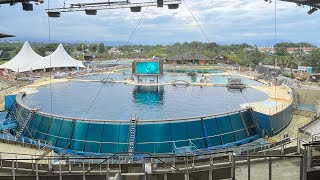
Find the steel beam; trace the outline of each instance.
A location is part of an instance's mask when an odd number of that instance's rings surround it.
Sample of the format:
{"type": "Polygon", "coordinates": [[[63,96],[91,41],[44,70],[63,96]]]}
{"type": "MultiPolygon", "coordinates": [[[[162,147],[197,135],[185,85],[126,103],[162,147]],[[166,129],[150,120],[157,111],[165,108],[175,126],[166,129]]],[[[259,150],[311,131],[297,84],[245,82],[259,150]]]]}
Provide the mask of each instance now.
{"type": "MultiPolygon", "coordinates": [[[[121,3],[110,3],[106,2],[104,5],[104,3],[100,3],[94,4],[96,3],[84,4],[73,4],[69,6],[71,7],[56,8],[50,9],[46,9],[46,12],[70,12],[80,11],[93,10],[115,9],[126,8],[136,7],[140,7],[157,6],[157,2],[151,2],[133,3],[125,2],[121,1],[121,3]]],[[[162,3],[165,5],[181,4],[181,0],[167,0],[162,3]]]]}

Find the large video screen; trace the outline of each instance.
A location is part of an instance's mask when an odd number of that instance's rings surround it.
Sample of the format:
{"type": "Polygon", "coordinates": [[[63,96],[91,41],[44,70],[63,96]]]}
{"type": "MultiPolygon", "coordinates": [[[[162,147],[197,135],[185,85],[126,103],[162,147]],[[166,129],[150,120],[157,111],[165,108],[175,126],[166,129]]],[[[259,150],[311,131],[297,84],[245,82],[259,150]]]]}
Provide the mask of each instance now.
{"type": "Polygon", "coordinates": [[[136,74],[160,74],[159,67],[159,62],[137,62],[136,65],[136,74]]]}

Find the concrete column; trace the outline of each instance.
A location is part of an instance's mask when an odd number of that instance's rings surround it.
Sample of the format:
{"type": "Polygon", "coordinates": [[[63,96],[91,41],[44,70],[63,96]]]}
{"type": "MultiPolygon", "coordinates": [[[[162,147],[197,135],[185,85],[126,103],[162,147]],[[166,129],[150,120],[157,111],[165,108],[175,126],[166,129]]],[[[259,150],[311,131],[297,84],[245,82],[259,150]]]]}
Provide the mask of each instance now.
{"type": "Polygon", "coordinates": [[[62,176],[61,167],[61,160],[59,160],[59,179],[62,180],[62,176]]]}
{"type": "Polygon", "coordinates": [[[14,161],[12,161],[12,179],[15,180],[15,168],[14,161]]]}
{"type": "Polygon", "coordinates": [[[189,173],[186,173],[185,176],[184,180],[189,180],[189,173]]]}
{"type": "Polygon", "coordinates": [[[269,159],[269,180],[272,180],[272,160],[270,156],[269,159]]]}
{"type": "Polygon", "coordinates": [[[231,155],[231,178],[232,180],[236,180],[235,177],[235,167],[236,169],[235,164],[235,157],[232,153],[231,155]]]}
{"type": "Polygon", "coordinates": [[[210,156],[210,163],[209,176],[209,180],[212,180],[213,178],[213,159],[211,154],[210,156]]]}
{"type": "Polygon", "coordinates": [[[109,158],[106,162],[106,180],[109,180],[110,175],[109,168],[109,158]]]}
{"type": "Polygon", "coordinates": [[[84,160],[82,165],[83,167],[82,171],[83,170],[82,174],[83,176],[83,180],[85,180],[85,167],[84,160]]]}
{"type": "Polygon", "coordinates": [[[304,147],[303,158],[303,180],[307,180],[307,173],[308,159],[307,149],[308,148],[304,147]]]}
{"type": "Polygon", "coordinates": [[[167,173],[165,173],[164,176],[164,180],[167,180],[167,173]]]}
{"type": "Polygon", "coordinates": [[[36,162],[35,164],[36,168],[35,166],[36,172],[36,180],[39,180],[38,165],[36,162]]]}
{"type": "Polygon", "coordinates": [[[251,170],[250,157],[247,158],[248,172],[248,180],[252,179],[251,178],[251,170]]]}

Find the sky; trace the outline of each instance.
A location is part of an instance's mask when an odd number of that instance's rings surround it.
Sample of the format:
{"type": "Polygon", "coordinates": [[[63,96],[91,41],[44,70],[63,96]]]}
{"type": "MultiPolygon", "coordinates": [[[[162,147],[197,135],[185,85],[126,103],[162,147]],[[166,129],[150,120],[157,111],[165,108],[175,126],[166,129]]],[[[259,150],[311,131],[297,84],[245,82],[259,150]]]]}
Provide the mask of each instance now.
{"type": "MultiPolygon", "coordinates": [[[[146,45],[163,44],[172,44],[176,42],[189,42],[193,41],[208,42],[216,42],[222,44],[243,43],[247,43],[260,46],[272,46],[275,38],[277,43],[282,41],[303,42],[309,42],[320,46],[320,41],[319,37],[320,33],[320,12],[316,12],[311,15],[307,14],[309,7],[299,7],[293,3],[277,1],[275,9],[275,0],[271,3],[267,3],[263,0],[188,0],[182,1],[179,9],[169,11],[167,7],[161,8],[154,7],[142,8],[141,13],[131,13],[129,9],[99,10],[97,16],[88,16],[83,12],[62,13],[60,18],[48,18],[45,12],[46,8],[62,7],[65,1],[67,7],[70,3],[83,2],[100,2],[104,0],[44,0],[45,3],[38,5],[34,5],[34,11],[30,12],[22,11],[21,3],[14,6],[1,5],[0,10],[0,32],[14,34],[18,37],[9,40],[21,40],[49,42],[49,33],[51,41],[66,42],[79,42],[83,41],[94,42],[121,41],[126,42],[130,39],[130,44],[142,44],[146,45]],[[145,10],[145,15],[131,39],[130,36],[138,23],[145,10]],[[203,34],[186,5],[187,4],[203,30],[203,34]],[[277,33],[275,33],[275,11],[277,14],[277,33]]],[[[149,0],[131,0],[131,2],[141,2],[149,0]]]]}

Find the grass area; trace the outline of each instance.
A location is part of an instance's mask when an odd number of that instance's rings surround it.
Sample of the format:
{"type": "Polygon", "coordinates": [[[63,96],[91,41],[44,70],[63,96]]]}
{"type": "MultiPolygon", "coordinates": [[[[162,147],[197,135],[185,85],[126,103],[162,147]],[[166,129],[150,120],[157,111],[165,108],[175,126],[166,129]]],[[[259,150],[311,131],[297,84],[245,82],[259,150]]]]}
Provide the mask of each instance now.
{"type": "Polygon", "coordinates": [[[5,63],[8,62],[8,61],[0,59],[0,65],[5,63]]]}

